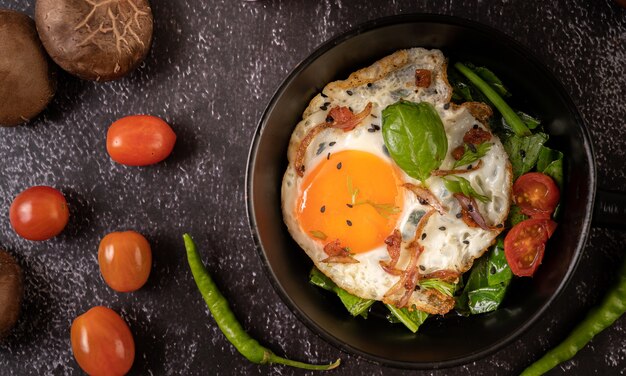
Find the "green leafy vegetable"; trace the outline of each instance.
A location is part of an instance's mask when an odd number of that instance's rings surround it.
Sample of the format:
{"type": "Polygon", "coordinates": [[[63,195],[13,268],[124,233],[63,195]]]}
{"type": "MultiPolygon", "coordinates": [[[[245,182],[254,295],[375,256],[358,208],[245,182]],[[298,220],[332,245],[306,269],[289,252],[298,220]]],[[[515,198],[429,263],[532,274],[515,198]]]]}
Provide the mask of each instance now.
{"type": "Polygon", "coordinates": [[[539,153],[537,164],[537,170],[549,176],[554,179],[561,191],[563,187],[563,155],[560,151],[554,150],[544,146],[542,146],[539,153]]]}
{"type": "Polygon", "coordinates": [[[511,162],[515,179],[532,169],[537,162],[543,144],[548,140],[548,136],[544,133],[539,132],[530,136],[522,137],[511,135],[504,138],[503,145],[508,155],[511,162]]]}
{"type": "Polygon", "coordinates": [[[459,160],[454,163],[453,168],[454,169],[460,166],[464,166],[474,162],[485,156],[490,149],[493,144],[484,142],[474,147],[474,150],[466,144],[464,144],[464,152],[462,156],[459,160]]]}
{"type": "Polygon", "coordinates": [[[384,304],[390,311],[393,317],[389,321],[394,323],[397,318],[397,321],[403,323],[411,332],[416,333],[418,329],[428,317],[428,313],[423,312],[416,309],[410,311],[406,308],[400,309],[394,306],[389,304],[384,304]]]}
{"type": "Polygon", "coordinates": [[[379,215],[385,218],[390,218],[388,217],[392,215],[401,212],[400,208],[392,204],[380,204],[373,202],[369,200],[354,203],[355,206],[360,205],[369,205],[375,209],[379,215]]]}
{"type": "Polygon", "coordinates": [[[479,75],[463,64],[458,62],[453,65],[459,71],[474,85],[481,91],[498,110],[516,135],[521,136],[526,136],[531,134],[530,130],[517,114],[488,83],[483,80],[479,75]]]}
{"type": "Polygon", "coordinates": [[[508,217],[507,218],[507,228],[510,228],[519,223],[529,218],[529,217],[522,213],[520,208],[519,207],[515,205],[511,205],[511,206],[508,217]]]}
{"type": "Polygon", "coordinates": [[[416,103],[405,101],[399,101],[385,108],[382,112],[382,131],[385,144],[392,158],[408,175],[421,181],[425,181],[430,175],[432,171],[439,167],[446,155],[448,147],[447,139],[443,124],[438,114],[432,105],[426,102],[416,103]]]}
{"type": "Polygon", "coordinates": [[[480,194],[475,190],[473,188],[468,180],[459,176],[453,176],[458,180],[452,180],[449,178],[444,178],[444,185],[450,192],[455,193],[460,193],[468,197],[473,197],[482,202],[489,202],[489,197],[480,194]]]}
{"type": "Polygon", "coordinates": [[[498,308],[504,297],[509,283],[512,277],[512,273],[505,258],[502,237],[500,237],[496,245],[492,247],[486,257],[482,257],[476,260],[461,294],[457,299],[456,306],[457,311],[464,315],[484,313],[492,311],[498,308]]]}
{"type": "Polygon", "coordinates": [[[310,283],[326,290],[335,292],[338,296],[345,307],[352,316],[361,316],[367,319],[367,313],[370,307],[375,301],[373,300],[365,299],[355,296],[340,288],[331,280],[315,267],[310,271],[309,279],[310,283]]]}
{"type": "Polygon", "coordinates": [[[500,79],[490,70],[484,67],[473,67],[473,71],[492,87],[496,92],[502,96],[506,97],[510,97],[511,95],[500,79]]]}
{"type": "Polygon", "coordinates": [[[440,279],[433,278],[431,279],[424,279],[419,281],[418,284],[421,288],[430,289],[434,289],[444,294],[449,296],[453,296],[456,288],[456,285],[452,283],[446,282],[440,279]]]}

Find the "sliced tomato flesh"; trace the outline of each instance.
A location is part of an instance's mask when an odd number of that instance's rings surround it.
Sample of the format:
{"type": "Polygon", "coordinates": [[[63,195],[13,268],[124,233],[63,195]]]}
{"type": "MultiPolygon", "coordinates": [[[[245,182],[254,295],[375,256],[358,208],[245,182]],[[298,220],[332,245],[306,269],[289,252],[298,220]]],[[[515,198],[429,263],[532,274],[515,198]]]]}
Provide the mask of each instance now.
{"type": "Polygon", "coordinates": [[[560,194],[559,190],[552,178],[542,173],[533,172],[525,174],[518,178],[513,187],[514,201],[520,208],[523,213],[529,216],[537,218],[548,218],[551,216],[559,202],[560,194]]]}
{"type": "Polygon", "coordinates": [[[510,267],[513,273],[518,276],[532,276],[542,261],[545,249],[545,244],[555,230],[557,225],[556,222],[546,219],[535,218],[523,221],[515,225],[509,232],[505,238],[504,246],[505,256],[510,267]]]}

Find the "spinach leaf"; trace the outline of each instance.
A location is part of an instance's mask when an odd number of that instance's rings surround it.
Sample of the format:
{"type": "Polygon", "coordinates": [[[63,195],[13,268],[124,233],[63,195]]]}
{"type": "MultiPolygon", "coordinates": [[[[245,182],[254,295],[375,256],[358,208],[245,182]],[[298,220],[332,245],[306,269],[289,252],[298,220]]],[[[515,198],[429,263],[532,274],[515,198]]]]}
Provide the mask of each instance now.
{"type": "Polygon", "coordinates": [[[503,145],[508,155],[512,165],[514,177],[516,179],[523,174],[531,170],[537,162],[543,144],[548,140],[548,136],[544,133],[539,132],[529,136],[523,136],[509,135],[504,137],[503,141],[503,145]]]}
{"type": "Polygon", "coordinates": [[[338,296],[345,307],[352,316],[361,316],[367,319],[367,313],[370,307],[375,301],[375,300],[364,299],[351,294],[337,286],[334,282],[315,267],[313,267],[309,275],[309,279],[310,283],[326,290],[335,292],[338,296]]]}
{"type": "Polygon", "coordinates": [[[400,168],[410,176],[424,182],[430,176],[431,172],[439,167],[446,155],[448,147],[447,139],[443,124],[436,110],[430,103],[422,102],[418,104],[406,101],[399,101],[385,108],[382,112],[382,131],[385,144],[392,158],[400,168]]]}
{"type": "Polygon", "coordinates": [[[560,151],[554,150],[544,146],[540,150],[538,159],[537,164],[537,170],[549,176],[554,179],[561,191],[563,187],[563,155],[560,151]]]}
{"type": "Polygon", "coordinates": [[[501,80],[490,70],[484,67],[470,67],[479,76],[493,88],[496,92],[502,96],[506,97],[510,97],[511,95],[507,88],[503,84],[501,80]]]}
{"type": "Polygon", "coordinates": [[[466,144],[464,144],[464,152],[460,159],[454,163],[453,168],[454,169],[460,166],[464,166],[474,162],[485,156],[490,149],[493,144],[484,142],[473,148],[473,149],[466,144]]]}
{"type": "Polygon", "coordinates": [[[509,267],[504,254],[502,237],[500,237],[496,245],[492,247],[486,255],[475,261],[473,268],[471,269],[469,277],[461,294],[457,299],[456,306],[457,311],[464,315],[483,313],[492,311],[498,308],[504,297],[509,283],[512,277],[512,273],[509,267]]]}
{"type": "Polygon", "coordinates": [[[394,306],[389,304],[384,304],[390,311],[392,316],[388,317],[390,322],[400,322],[404,324],[411,332],[416,333],[419,327],[428,317],[428,313],[423,312],[416,309],[410,311],[406,308],[402,308],[400,309],[394,306]]]}
{"type": "Polygon", "coordinates": [[[507,219],[506,228],[510,228],[519,223],[529,218],[529,217],[522,213],[520,208],[519,207],[515,205],[511,205],[511,206],[507,219]]]}
{"type": "MultiPolygon", "coordinates": [[[[541,124],[540,120],[528,114],[521,111],[515,111],[519,117],[526,125],[529,129],[533,130],[537,128],[541,124]]],[[[511,132],[513,132],[513,128],[509,125],[504,117],[501,118],[502,127],[507,130],[511,132]]]]}
{"type": "Polygon", "coordinates": [[[444,184],[448,191],[455,193],[460,193],[468,197],[473,197],[482,202],[486,202],[489,201],[489,197],[482,195],[475,191],[468,180],[459,176],[453,176],[458,180],[452,180],[449,178],[444,178],[444,184]]]}
{"type": "Polygon", "coordinates": [[[453,296],[456,288],[456,285],[452,283],[446,282],[440,279],[433,278],[431,279],[424,279],[419,281],[418,284],[421,288],[430,289],[434,289],[444,294],[449,296],[453,296]]]}

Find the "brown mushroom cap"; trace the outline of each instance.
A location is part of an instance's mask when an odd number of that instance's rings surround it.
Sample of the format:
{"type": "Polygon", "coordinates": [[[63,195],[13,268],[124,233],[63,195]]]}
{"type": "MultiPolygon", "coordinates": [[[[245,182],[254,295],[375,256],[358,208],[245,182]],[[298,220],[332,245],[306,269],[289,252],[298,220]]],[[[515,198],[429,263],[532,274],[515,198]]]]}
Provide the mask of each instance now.
{"type": "Polygon", "coordinates": [[[0,9],[0,126],[13,126],[27,121],[39,114],[46,106],[54,95],[55,85],[54,66],[50,63],[37,35],[34,21],[26,15],[15,11],[0,9]]]}
{"type": "Polygon", "coordinates": [[[17,321],[19,316],[23,292],[23,280],[21,269],[12,256],[5,251],[0,249],[0,339],[7,335],[17,321]]]}
{"type": "Polygon", "coordinates": [[[98,81],[114,80],[125,75],[138,66],[148,53],[151,43],[153,28],[153,18],[150,6],[147,0],[37,0],[35,11],[35,18],[38,32],[45,48],[54,61],[65,70],[81,78],[98,81]]]}

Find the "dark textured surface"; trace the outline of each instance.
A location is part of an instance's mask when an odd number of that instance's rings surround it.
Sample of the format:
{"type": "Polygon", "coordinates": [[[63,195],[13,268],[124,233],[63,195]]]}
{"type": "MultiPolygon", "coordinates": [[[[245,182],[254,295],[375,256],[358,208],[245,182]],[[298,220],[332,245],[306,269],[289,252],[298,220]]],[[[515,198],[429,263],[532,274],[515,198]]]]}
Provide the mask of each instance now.
{"type": "MultiPolygon", "coordinates": [[[[405,374],[400,370],[387,369],[338,351],[304,327],[277,297],[262,269],[248,229],[244,198],[244,175],[247,153],[258,118],[283,77],[320,43],[364,21],[386,15],[422,11],[450,14],[474,19],[502,30],[532,49],[557,74],[587,121],[594,140],[600,187],[626,191],[626,12],[608,0],[559,2],[498,0],[452,1],[291,1],[223,1],[152,1],[156,35],[148,59],[134,74],[120,81],[96,85],[61,74],[58,94],[44,114],[29,125],[0,131],[0,245],[14,254],[25,271],[26,291],[23,314],[15,330],[0,347],[0,375],[60,375],[81,373],[70,352],[69,327],[73,318],[99,303],[118,310],[130,325],[138,347],[132,374],[303,374],[292,369],[251,365],[228,343],[211,320],[186,267],[180,235],[187,230],[195,236],[209,266],[245,327],[278,353],[323,362],[341,357],[344,363],[336,374],[405,374]],[[177,132],[178,142],[171,157],[165,162],[148,168],[130,168],[114,164],[105,152],[105,136],[108,125],[120,116],[145,112],[165,118],[177,132]],[[154,265],[147,286],[133,294],[117,294],[106,286],[99,275],[96,253],[99,240],[109,231],[131,229],[144,233],[153,246],[154,265]],[[8,209],[13,196],[35,183],[56,186],[66,194],[73,214],[64,235],[47,242],[33,243],[18,238],[9,226],[8,209]]],[[[413,374],[455,374],[478,375],[515,374],[550,347],[558,343],[601,297],[624,256],[626,233],[594,228],[571,285],[532,329],[496,354],[459,368],[413,374]]],[[[570,361],[556,369],[555,374],[618,374],[626,372],[626,318],[622,318],[570,361]]],[[[0,6],[33,13],[33,1],[0,0],[0,6]]]]}

